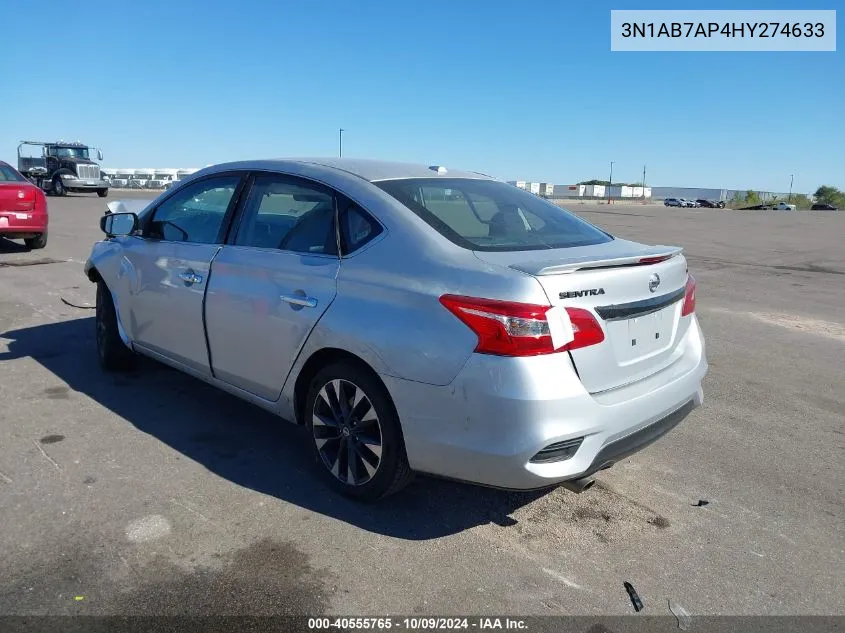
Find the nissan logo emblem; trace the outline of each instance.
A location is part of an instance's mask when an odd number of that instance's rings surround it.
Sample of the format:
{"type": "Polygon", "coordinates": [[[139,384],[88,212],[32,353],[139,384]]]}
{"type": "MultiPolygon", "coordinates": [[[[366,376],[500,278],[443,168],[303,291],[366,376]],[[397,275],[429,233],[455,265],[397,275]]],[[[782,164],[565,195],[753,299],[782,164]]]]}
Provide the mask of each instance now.
{"type": "Polygon", "coordinates": [[[659,275],[655,273],[650,276],[648,286],[651,293],[655,292],[658,287],[660,283],[660,279],[659,275]]]}

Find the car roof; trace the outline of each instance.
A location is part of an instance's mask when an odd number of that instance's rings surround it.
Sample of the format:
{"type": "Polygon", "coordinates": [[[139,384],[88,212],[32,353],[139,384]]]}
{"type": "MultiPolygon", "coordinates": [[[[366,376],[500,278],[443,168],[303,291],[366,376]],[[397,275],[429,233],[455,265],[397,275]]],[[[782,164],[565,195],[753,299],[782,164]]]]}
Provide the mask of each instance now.
{"type": "Polygon", "coordinates": [[[203,174],[230,169],[285,170],[285,168],[295,165],[303,166],[308,165],[318,166],[352,174],[370,182],[399,179],[418,178],[457,178],[492,179],[492,177],[478,172],[454,169],[443,165],[428,165],[368,159],[348,158],[286,158],[243,161],[214,165],[202,170],[203,174]]]}

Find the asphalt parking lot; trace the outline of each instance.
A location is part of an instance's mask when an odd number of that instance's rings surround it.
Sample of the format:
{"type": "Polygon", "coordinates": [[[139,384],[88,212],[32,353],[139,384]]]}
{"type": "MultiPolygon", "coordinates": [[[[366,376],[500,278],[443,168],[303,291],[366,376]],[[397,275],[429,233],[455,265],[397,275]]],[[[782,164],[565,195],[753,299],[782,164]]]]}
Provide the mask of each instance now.
{"type": "MultiPolygon", "coordinates": [[[[405,493],[376,505],[359,505],[330,493],[316,476],[300,430],[240,401],[150,361],[130,376],[101,373],[94,348],[94,289],[81,272],[106,201],[82,195],[48,199],[51,219],[48,248],[34,252],[0,238],[0,438],[0,614],[103,614],[215,613],[238,614],[627,614],[633,611],[622,582],[632,582],[644,602],[644,615],[668,614],[669,598],[694,614],[844,614],[845,542],[845,249],[845,213],[738,212],[643,205],[572,206],[582,216],[619,236],[654,243],[683,245],[698,283],[698,307],[711,366],[705,385],[705,405],[659,442],[599,476],[600,484],[587,492],[508,493],[420,478],[405,493]]],[[[112,192],[110,200],[136,195],[112,192]]]]}

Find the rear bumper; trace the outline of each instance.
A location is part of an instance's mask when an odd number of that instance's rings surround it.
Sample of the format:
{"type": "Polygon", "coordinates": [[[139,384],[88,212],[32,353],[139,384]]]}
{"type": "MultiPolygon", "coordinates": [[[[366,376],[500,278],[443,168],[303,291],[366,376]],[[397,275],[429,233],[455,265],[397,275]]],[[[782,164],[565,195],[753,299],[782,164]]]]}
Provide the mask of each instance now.
{"type": "Polygon", "coordinates": [[[703,394],[700,389],[696,395],[676,410],[662,418],[620,439],[604,445],[594,458],[589,468],[576,478],[586,477],[599,471],[610,467],[617,462],[641,450],[659,439],[671,430],[687,417],[693,410],[702,404],[703,394]]]}
{"type": "Polygon", "coordinates": [[[665,435],[704,401],[700,383],[708,370],[703,341],[698,323],[694,318],[681,343],[684,353],[671,365],[639,382],[598,394],[589,394],[583,387],[567,353],[525,358],[504,358],[474,354],[451,385],[440,387],[382,376],[394,400],[402,425],[409,461],[413,470],[512,490],[541,488],[592,474],[641,449],[665,435]],[[575,455],[559,461],[536,461],[536,455],[551,444],[581,440],[575,455]]]}
{"type": "Polygon", "coordinates": [[[17,239],[29,238],[34,237],[47,231],[47,216],[21,211],[12,212],[0,211],[0,236],[17,239]]]}

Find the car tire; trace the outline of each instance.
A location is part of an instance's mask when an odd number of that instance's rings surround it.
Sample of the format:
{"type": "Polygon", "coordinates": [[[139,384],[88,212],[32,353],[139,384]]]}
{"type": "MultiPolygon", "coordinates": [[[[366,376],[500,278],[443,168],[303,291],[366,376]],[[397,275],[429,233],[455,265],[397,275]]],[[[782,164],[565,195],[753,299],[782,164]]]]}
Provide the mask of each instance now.
{"type": "Polygon", "coordinates": [[[67,190],[64,186],[62,181],[61,176],[56,176],[53,180],[53,187],[52,187],[54,195],[59,196],[67,196],[67,190]]]}
{"type": "Polygon", "coordinates": [[[311,381],[303,410],[309,432],[309,440],[319,468],[331,487],[343,494],[364,501],[373,501],[397,492],[406,486],[413,478],[406,454],[400,422],[391,398],[379,378],[367,367],[359,363],[348,361],[338,361],[320,370],[311,381]]]}
{"type": "Polygon", "coordinates": [[[38,249],[42,249],[46,247],[47,243],[48,235],[46,231],[40,234],[33,238],[28,238],[24,240],[26,247],[33,250],[38,249]]]}
{"type": "Polygon", "coordinates": [[[107,371],[121,371],[131,369],[135,366],[137,359],[136,355],[124,344],[119,334],[116,313],[111,292],[101,279],[97,284],[95,324],[96,328],[95,332],[98,356],[102,368],[107,371]]]}
{"type": "Polygon", "coordinates": [[[108,196],[108,189],[97,189],[97,194],[100,198],[104,198],[108,196]]]}

